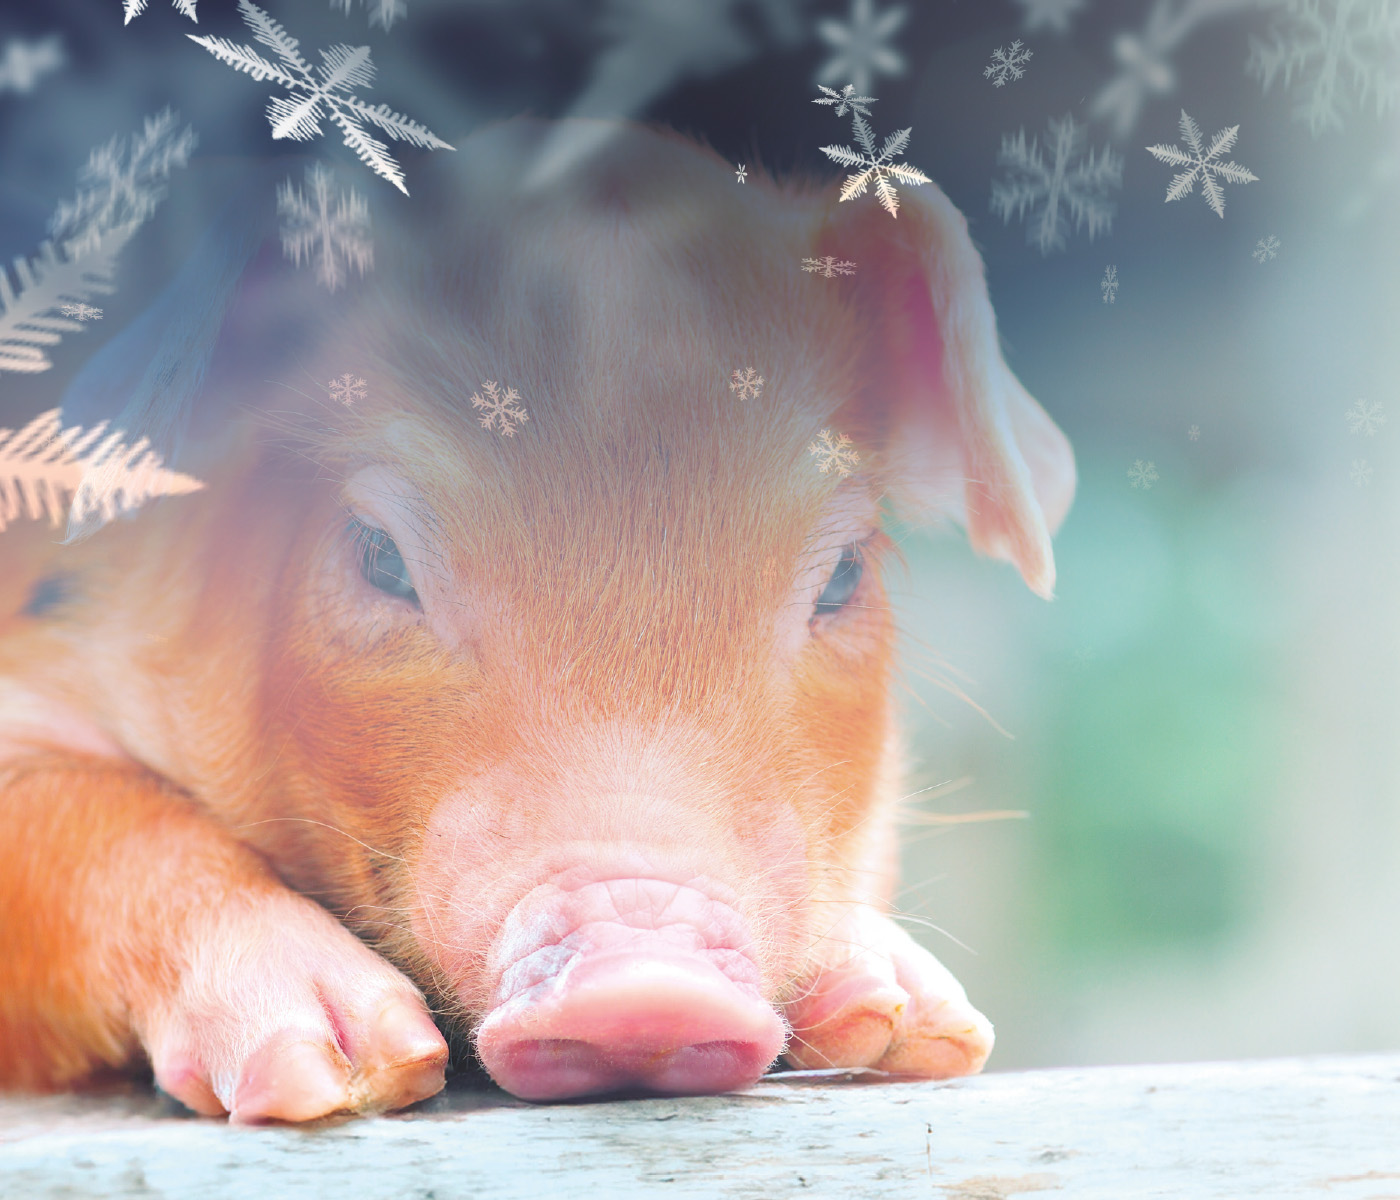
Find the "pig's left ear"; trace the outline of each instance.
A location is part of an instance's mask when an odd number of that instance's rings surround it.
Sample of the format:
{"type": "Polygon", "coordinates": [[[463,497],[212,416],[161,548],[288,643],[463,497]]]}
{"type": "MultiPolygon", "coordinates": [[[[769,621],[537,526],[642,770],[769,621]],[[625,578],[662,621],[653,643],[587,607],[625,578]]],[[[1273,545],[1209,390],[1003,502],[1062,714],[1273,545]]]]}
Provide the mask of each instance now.
{"type": "Polygon", "coordinates": [[[1018,381],[1002,357],[980,257],[972,245],[964,217],[934,185],[901,190],[897,220],[870,199],[834,204],[816,235],[816,253],[856,262],[856,275],[839,286],[852,289],[862,321],[868,322],[867,358],[862,364],[863,389],[836,418],[880,441],[880,453],[890,469],[890,493],[896,507],[916,516],[946,515],[964,525],[974,550],[1013,562],[1033,592],[1051,599],[1056,576],[1050,539],[1070,507],[1077,481],[1073,455],[1065,435],[1018,381]]]}

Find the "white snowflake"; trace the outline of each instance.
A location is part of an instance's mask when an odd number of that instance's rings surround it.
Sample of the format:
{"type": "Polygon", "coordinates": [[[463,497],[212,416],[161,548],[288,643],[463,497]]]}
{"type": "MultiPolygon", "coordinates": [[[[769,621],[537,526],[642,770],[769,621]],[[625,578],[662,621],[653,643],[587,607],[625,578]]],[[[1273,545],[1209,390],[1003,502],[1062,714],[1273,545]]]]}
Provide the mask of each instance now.
{"type": "Polygon", "coordinates": [[[1378,401],[1369,401],[1363,398],[1357,400],[1345,414],[1351,433],[1363,433],[1368,437],[1374,436],[1379,427],[1385,424],[1387,420],[1383,412],[1383,404],[1378,401]]]}
{"type": "Polygon", "coordinates": [[[855,136],[863,152],[844,146],[823,146],[820,150],[837,163],[848,168],[861,168],[857,173],[847,177],[840,194],[841,202],[856,198],[864,194],[871,179],[875,179],[875,190],[881,204],[892,216],[897,218],[898,196],[890,178],[911,187],[932,182],[920,169],[889,161],[906,150],[913,127],[901,130],[888,136],[877,154],[875,148],[873,130],[860,114],[853,116],[855,136]]]}
{"type": "Polygon", "coordinates": [[[373,248],[368,207],[364,198],[352,190],[334,190],[334,174],[317,163],[305,170],[305,180],[310,196],[294,188],[290,177],[278,186],[277,199],[280,233],[284,254],[299,266],[304,258],[314,263],[318,280],[332,293],[339,288],[352,265],[362,275],[373,263],[373,248]]]}
{"type": "Polygon", "coordinates": [[[848,276],[856,274],[856,263],[851,261],[839,260],[832,256],[828,255],[820,258],[802,258],[802,271],[810,273],[818,273],[829,279],[837,275],[848,276]]]}
{"type": "Polygon", "coordinates": [[[60,203],[48,224],[53,236],[41,244],[36,256],[15,258],[12,273],[0,265],[0,371],[35,373],[52,368],[44,348],[58,344],[63,334],[82,330],[84,323],[62,313],[62,306],[83,304],[96,295],[114,292],[117,257],[165,195],[164,181],[170,169],[183,163],[196,142],[191,128],[176,129],[176,116],[168,110],[146,120],[143,133],[134,139],[128,156],[118,137],[93,153],[80,176],[80,188],[73,203],[60,203]]]}
{"type": "Polygon", "coordinates": [[[1365,459],[1353,460],[1349,473],[1350,479],[1359,487],[1369,486],[1373,469],[1365,459]]]}
{"type": "Polygon", "coordinates": [[[528,421],[528,412],[519,405],[520,395],[514,388],[506,388],[503,392],[496,381],[485,381],[482,386],[486,393],[486,398],[475,392],[471,398],[472,406],[485,412],[480,422],[482,427],[488,429],[496,428],[504,437],[513,437],[518,425],[528,421]]]}
{"type": "Polygon", "coordinates": [[[1374,96],[1376,116],[1381,116],[1400,99],[1400,75],[1396,66],[1400,45],[1400,0],[1281,0],[1286,12],[1283,29],[1273,28],[1268,42],[1252,37],[1246,70],[1260,80],[1265,92],[1279,76],[1284,87],[1291,87],[1296,77],[1302,94],[1294,109],[1294,120],[1305,121],[1315,137],[1329,127],[1341,131],[1352,93],[1358,110],[1374,96]]]}
{"type": "Polygon", "coordinates": [[[1025,65],[1032,55],[1032,51],[1023,48],[1023,44],[1018,38],[1010,44],[1009,51],[998,46],[992,54],[992,63],[984,69],[984,77],[992,80],[994,86],[1000,88],[1010,81],[1015,81],[1023,78],[1025,65]]]}
{"type": "Polygon", "coordinates": [[[97,243],[109,231],[120,228],[134,228],[146,221],[167,193],[165,184],[172,169],[185,166],[198,140],[190,125],[180,127],[178,114],[167,108],[145,119],[142,132],[129,141],[118,135],[90,153],[89,160],[79,174],[79,192],[74,202],[60,202],[48,225],[51,236],[71,256],[80,255],[97,243]]]}
{"type": "Polygon", "coordinates": [[[344,141],[366,165],[408,195],[401,168],[388,152],[388,147],[365,131],[366,120],[394,138],[422,148],[453,149],[422,125],[390,110],[386,105],[371,106],[352,94],[352,88],[371,86],[375,71],[368,48],[336,44],[320,52],[319,80],[299,53],[297,40],[287,35],[280,25],[249,0],[238,0],[239,11],[257,41],[273,50],[285,66],[275,65],[247,46],[220,37],[187,35],[222,61],[260,81],[269,78],[292,94],[272,98],[267,111],[274,139],[290,137],[301,141],[320,136],[323,105],[330,120],[340,128],[344,141]]]}
{"type": "Polygon", "coordinates": [[[745,165],[741,164],[737,167],[736,174],[737,181],[742,184],[746,182],[747,170],[745,165]]]}
{"type": "Polygon", "coordinates": [[[1025,26],[1028,31],[1035,31],[1044,28],[1063,34],[1069,30],[1071,18],[1079,10],[1084,7],[1085,0],[1016,0],[1025,11],[1025,26]]]}
{"type": "MultiPolygon", "coordinates": [[[[145,10],[148,0],[123,0],[124,12],[124,24],[128,23],[136,16],[145,10]]],[[[196,6],[197,0],[171,0],[177,11],[197,23],[196,6]]]]}
{"type": "Polygon", "coordinates": [[[104,435],[106,420],[84,433],[78,426],[62,429],[60,409],[44,411],[18,432],[0,428],[0,531],[23,511],[31,520],[47,516],[56,527],[66,511],[70,541],[123,513],[130,513],[153,496],[187,494],[205,486],[200,480],[165,468],[144,437],[131,447],[123,444],[120,430],[104,435]],[[63,497],[71,492],[71,504],[65,503],[63,497]]]}
{"type": "Polygon", "coordinates": [[[746,368],[741,371],[737,369],[732,372],[731,381],[728,386],[740,400],[756,398],[760,393],[765,381],[753,368],[746,368]]]}
{"type": "MultiPolygon", "coordinates": [[[[371,26],[378,26],[386,30],[391,29],[395,21],[408,15],[405,0],[362,0],[369,13],[369,22],[371,26]]],[[[354,0],[330,0],[332,7],[348,15],[354,0]]]]}
{"type": "Polygon", "coordinates": [[[1261,264],[1276,257],[1278,251],[1281,246],[1279,239],[1273,235],[1269,235],[1267,238],[1259,239],[1251,256],[1261,264]]]}
{"type": "Polygon", "coordinates": [[[1188,428],[1187,433],[1188,439],[1194,442],[1199,440],[1201,431],[1198,425],[1193,424],[1188,428]]]}
{"type": "Polygon", "coordinates": [[[1047,142],[1052,159],[1047,166],[1037,139],[1027,145],[1023,128],[1014,138],[1004,134],[997,164],[1011,167],[1010,180],[992,182],[991,210],[1008,222],[1013,212],[1019,218],[1029,209],[1033,218],[1027,225],[1027,242],[1038,247],[1043,254],[1063,248],[1071,217],[1076,231],[1086,223],[1091,241],[1098,232],[1110,230],[1115,207],[1107,198],[1107,188],[1121,186],[1122,161],[1106,146],[1099,156],[1090,148],[1086,160],[1078,161],[1087,141],[1085,131],[1077,126],[1071,114],[1049,120],[1047,142]]]}
{"type": "Polygon", "coordinates": [[[101,319],[103,315],[103,309],[92,307],[84,303],[64,303],[59,305],[59,310],[63,315],[68,316],[80,321],[84,321],[92,319],[101,319]]]}
{"type": "Polygon", "coordinates": [[[1116,295],[1119,285],[1115,265],[1109,264],[1105,269],[1104,277],[1100,284],[1104,303],[1112,304],[1116,303],[1116,295]]]}
{"type": "Polygon", "coordinates": [[[1128,475],[1132,483],[1132,487],[1149,490],[1154,482],[1158,481],[1159,477],[1153,462],[1137,459],[1128,471],[1128,475]]]}
{"type": "Polygon", "coordinates": [[[54,34],[43,38],[28,42],[16,37],[8,39],[0,59],[0,93],[11,91],[23,94],[31,91],[43,76],[65,65],[66,60],[60,35],[54,34]]]}
{"type": "Polygon", "coordinates": [[[1166,95],[1175,89],[1177,79],[1170,57],[1201,26],[1211,20],[1258,10],[1262,0],[1155,0],[1141,32],[1119,32],[1112,42],[1112,53],[1119,66],[1118,74],[1102,87],[1089,108],[1092,118],[1113,122],[1115,136],[1126,137],[1135,125],[1145,100],[1150,96],[1166,95]]]}
{"type": "Polygon", "coordinates": [[[1168,189],[1165,203],[1177,200],[1193,193],[1197,179],[1201,180],[1202,194],[1208,206],[1224,219],[1224,192],[1215,176],[1229,183],[1245,184],[1259,179],[1246,168],[1232,161],[1218,162],[1218,158],[1233,147],[1238,134],[1239,125],[1218,131],[1208,147],[1203,148],[1201,131],[1197,123],[1182,109],[1179,124],[1182,136],[1190,148],[1189,152],[1178,147],[1158,144],[1145,148],[1157,159],[1169,165],[1188,168],[1174,176],[1168,189]]]}
{"type": "Polygon", "coordinates": [[[347,407],[351,406],[356,399],[362,400],[367,397],[367,382],[362,378],[356,377],[350,373],[346,373],[328,383],[328,388],[331,398],[347,407]]]}
{"type": "Polygon", "coordinates": [[[873,0],[852,0],[849,23],[844,25],[827,17],[817,22],[817,33],[834,52],[817,77],[817,82],[837,84],[848,82],[861,93],[869,91],[875,73],[898,76],[904,73],[905,65],[902,55],[886,44],[887,39],[900,29],[907,17],[905,6],[897,5],[882,13],[876,13],[873,0]]]}
{"type": "Polygon", "coordinates": [[[816,457],[818,471],[823,474],[827,474],[834,470],[841,477],[849,476],[859,461],[859,453],[855,450],[851,438],[843,433],[833,436],[830,429],[821,429],[818,440],[808,445],[809,453],[816,457]]]}
{"type": "Polygon", "coordinates": [[[843,116],[850,110],[868,116],[870,112],[863,105],[877,101],[875,97],[854,95],[854,85],[848,83],[840,92],[822,85],[816,85],[826,94],[826,98],[819,98],[811,102],[820,105],[835,105],[834,116],[843,116]]]}

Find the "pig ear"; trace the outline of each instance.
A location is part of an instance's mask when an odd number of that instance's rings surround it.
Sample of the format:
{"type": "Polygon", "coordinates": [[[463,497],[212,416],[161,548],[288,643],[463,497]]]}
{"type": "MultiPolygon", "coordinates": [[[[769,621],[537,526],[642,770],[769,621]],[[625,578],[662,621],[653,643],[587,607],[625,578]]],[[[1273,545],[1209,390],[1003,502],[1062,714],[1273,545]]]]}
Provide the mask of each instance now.
{"type": "Polygon", "coordinates": [[[857,201],[835,205],[816,236],[817,252],[857,263],[852,291],[862,318],[869,323],[868,357],[862,365],[863,390],[838,418],[880,440],[895,505],[915,517],[949,516],[965,527],[974,550],[1014,563],[1033,592],[1051,599],[1055,576],[1050,537],[1069,509],[1077,480],[1072,452],[1064,434],[1018,381],[1002,357],[980,257],[972,245],[963,216],[933,184],[903,191],[897,220],[875,203],[857,201]]]}

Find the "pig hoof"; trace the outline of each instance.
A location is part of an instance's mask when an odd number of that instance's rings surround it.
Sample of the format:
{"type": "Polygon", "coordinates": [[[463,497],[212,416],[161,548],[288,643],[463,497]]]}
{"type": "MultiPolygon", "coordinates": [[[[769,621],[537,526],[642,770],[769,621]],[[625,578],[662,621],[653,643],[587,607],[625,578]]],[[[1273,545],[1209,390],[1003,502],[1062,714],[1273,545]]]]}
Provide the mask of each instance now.
{"type": "Polygon", "coordinates": [[[798,1068],[865,1067],[928,1078],[944,1078],[978,1073],[990,1053],[994,1039],[991,1023],[969,1003],[962,987],[932,954],[917,944],[889,918],[871,910],[856,910],[823,940],[817,971],[800,996],[785,1007],[794,1034],[785,1057],[798,1068]]]}
{"type": "Polygon", "coordinates": [[[443,1086],[448,1049],[411,982],[321,909],[300,897],[288,894],[258,911],[220,917],[216,927],[193,941],[174,993],[152,1008],[140,1025],[158,1085],[201,1115],[228,1115],[232,1123],[311,1120],[339,1112],[374,1112],[399,1108],[436,1094],[443,1086]]]}

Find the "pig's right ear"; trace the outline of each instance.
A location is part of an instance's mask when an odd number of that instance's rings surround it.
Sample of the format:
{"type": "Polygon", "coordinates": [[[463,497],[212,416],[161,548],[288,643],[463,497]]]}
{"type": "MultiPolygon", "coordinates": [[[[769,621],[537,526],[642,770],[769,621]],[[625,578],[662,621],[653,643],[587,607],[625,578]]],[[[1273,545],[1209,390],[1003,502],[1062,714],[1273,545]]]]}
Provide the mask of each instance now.
{"type": "MultiPolygon", "coordinates": [[[[237,380],[227,379],[231,363],[251,381],[265,381],[304,338],[312,315],[325,306],[316,299],[310,273],[283,262],[277,234],[276,184],[289,173],[288,159],[245,170],[183,266],[150,306],[88,360],[65,391],[61,401],[61,426],[89,429],[104,421],[129,447],[144,437],[166,467],[198,476],[216,459],[236,418],[237,380]]],[[[77,541],[100,527],[100,519],[69,526],[67,541],[77,541]]],[[[289,170],[300,175],[300,161],[289,170]]]]}
{"type": "Polygon", "coordinates": [[[852,292],[867,333],[867,356],[859,376],[864,387],[835,418],[879,441],[878,450],[889,468],[891,498],[904,512],[923,517],[947,516],[963,524],[976,551],[1013,562],[1033,592],[1051,599],[1055,576],[1050,537],[1066,515],[1076,487],[1073,455],[1066,437],[1014,376],[1001,354],[980,257],[972,245],[963,216],[934,184],[903,191],[897,220],[869,199],[833,204],[815,235],[816,253],[857,263],[852,292]]]}

